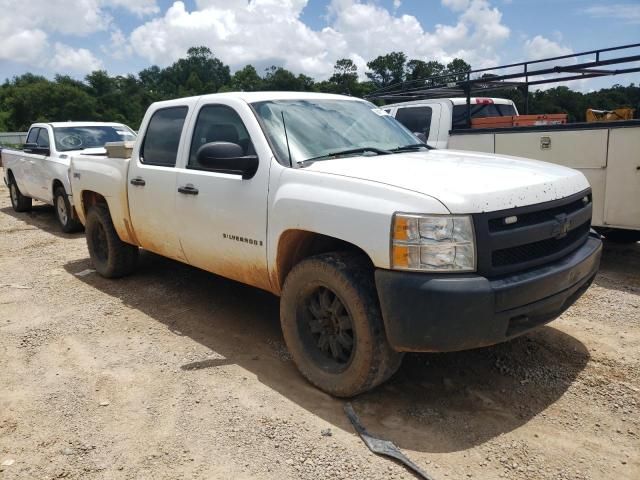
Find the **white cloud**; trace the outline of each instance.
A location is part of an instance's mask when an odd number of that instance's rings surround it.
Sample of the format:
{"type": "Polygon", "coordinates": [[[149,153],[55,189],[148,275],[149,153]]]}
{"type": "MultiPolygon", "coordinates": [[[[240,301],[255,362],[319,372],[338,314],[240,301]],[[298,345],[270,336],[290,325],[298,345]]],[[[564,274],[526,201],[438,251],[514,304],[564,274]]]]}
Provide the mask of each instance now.
{"type": "Polygon", "coordinates": [[[78,71],[74,62],[79,59],[89,60],[88,65],[96,65],[97,58],[87,49],[72,49],[61,44],[50,45],[50,34],[62,34],[68,36],[87,36],[94,33],[107,30],[113,23],[111,12],[115,9],[123,9],[140,16],[160,12],[155,0],[0,0],[2,12],[0,16],[0,59],[25,63],[40,67],[46,64],[55,65],[61,69],[68,65],[78,71]],[[70,59],[66,60],[60,56],[62,52],[70,54],[70,59]]]}
{"type": "Polygon", "coordinates": [[[615,4],[607,4],[595,5],[588,7],[582,11],[591,16],[597,18],[609,18],[626,23],[635,24],[640,24],[640,3],[619,3],[615,4]]]}
{"type": "Polygon", "coordinates": [[[0,60],[11,60],[26,63],[36,60],[46,44],[46,35],[43,31],[36,29],[29,30],[17,29],[12,32],[7,32],[0,42],[0,60]]]}
{"type": "Polygon", "coordinates": [[[573,53],[573,51],[570,47],[563,46],[556,42],[537,34],[534,38],[526,40],[524,46],[524,51],[526,60],[536,60],[538,59],[554,57],[566,55],[573,53]]]}
{"type": "Polygon", "coordinates": [[[149,15],[159,13],[160,10],[157,4],[156,0],[103,0],[101,3],[106,7],[112,6],[115,7],[120,7],[130,11],[139,16],[149,15]]]}
{"type": "Polygon", "coordinates": [[[48,64],[52,70],[58,72],[86,74],[102,68],[102,62],[94,56],[92,52],[84,48],[80,48],[76,49],[70,46],[57,42],[54,47],[53,57],[48,64]]]}
{"type": "Polygon", "coordinates": [[[499,60],[499,47],[509,37],[510,31],[502,22],[502,15],[498,9],[491,6],[488,0],[442,0],[442,4],[458,13],[457,23],[450,25],[436,25],[432,31],[427,31],[416,17],[409,15],[398,15],[376,3],[359,0],[332,0],[329,6],[328,25],[320,30],[313,30],[300,19],[308,0],[196,0],[196,9],[189,11],[183,2],[177,1],[160,17],[152,19],[135,29],[130,36],[130,45],[137,54],[151,62],[167,65],[184,55],[190,46],[205,45],[210,47],[215,55],[234,69],[249,63],[265,66],[271,64],[282,64],[287,68],[319,78],[325,78],[331,74],[333,63],[340,58],[352,58],[363,71],[364,61],[392,51],[403,51],[411,58],[436,59],[446,62],[457,56],[462,57],[475,66],[487,66],[499,60]]]}
{"type": "Polygon", "coordinates": [[[130,57],[133,51],[129,43],[127,38],[124,34],[118,27],[114,27],[110,33],[110,41],[108,45],[101,46],[101,51],[106,55],[114,59],[119,60],[130,57]]]}
{"type": "Polygon", "coordinates": [[[463,11],[469,7],[470,1],[471,0],[442,0],[442,4],[447,7],[453,10],[454,11],[463,11]]]}

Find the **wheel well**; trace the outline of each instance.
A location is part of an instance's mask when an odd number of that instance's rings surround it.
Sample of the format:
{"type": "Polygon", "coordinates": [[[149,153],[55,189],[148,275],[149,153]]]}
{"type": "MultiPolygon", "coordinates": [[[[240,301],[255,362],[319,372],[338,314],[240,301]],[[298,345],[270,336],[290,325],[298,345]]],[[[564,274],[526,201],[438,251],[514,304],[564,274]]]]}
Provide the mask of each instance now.
{"type": "Polygon", "coordinates": [[[57,187],[62,187],[64,190],[64,187],[61,181],[57,179],[55,179],[52,184],[52,192],[54,192],[54,194],[57,187]]]}
{"type": "Polygon", "coordinates": [[[82,191],[82,203],[85,216],[91,206],[98,205],[104,205],[108,208],[108,204],[104,196],[98,193],[91,191],[82,191]]]}
{"type": "Polygon", "coordinates": [[[359,247],[349,242],[336,238],[314,232],[302,230],[287,230],[280,237],[277,252],[277,281],[278,289],[282,288],[285,278],[294,266],[301,261],[312,256],[333,251],[350,251],[361,254],[371,261],[366,252],[359,247]]]}
{"type": "Polygon", "coordinates": [[[9,170],[11,169],[7,170],[7,177],[11,179],[14,179],[14,176],[11,170],[9,170]]]}

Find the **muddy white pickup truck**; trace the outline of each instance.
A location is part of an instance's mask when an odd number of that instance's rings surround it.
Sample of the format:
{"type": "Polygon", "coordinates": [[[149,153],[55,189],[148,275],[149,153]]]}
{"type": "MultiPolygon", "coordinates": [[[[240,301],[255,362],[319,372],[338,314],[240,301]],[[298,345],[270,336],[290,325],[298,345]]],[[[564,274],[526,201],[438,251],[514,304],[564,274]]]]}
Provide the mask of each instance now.
{"type": "Polygon", "coordinates": [[[344,96],[291,92],[217,94],[155,103],[147,111],[131,157],[99,159],[79,154],[71,159],[71,177],[75,207],[85,227],[89,252],[97,272],[106,277],[119,277],[133,272],[140,247],[281,296],[281,323],[285,341],[299,370],[310,382],[334,396],[353,396],[388,379],[398,368],[404,351],[457,351],[503,342],[549,322],[562,313],[590,286],[600,263],[601,241],[590,229],[592,210],[591,190],[583,173],[565,167],[506,156],[429,149],[390,115],[366,101],[344,96]]]}
{"type": "Polygon", "coordinates": [[[72,208],[72,200],[68,172],[71,154],[81,151],[87,154],[103,156],[107,154],[104,146],[106,142],[135,140],[135,133],[125,125],[117,123],[91,122],[54,122],[52,123],[36,123],[30,127],[23,150],[3,149],[1,153],[5,184],[9,187],[12,206],[16,212],[23,212],[31,209],[33,199],[39,200],[54,206],[57,218],[64,232],[72,232],[78,230],[81,226],[72,208]]]}

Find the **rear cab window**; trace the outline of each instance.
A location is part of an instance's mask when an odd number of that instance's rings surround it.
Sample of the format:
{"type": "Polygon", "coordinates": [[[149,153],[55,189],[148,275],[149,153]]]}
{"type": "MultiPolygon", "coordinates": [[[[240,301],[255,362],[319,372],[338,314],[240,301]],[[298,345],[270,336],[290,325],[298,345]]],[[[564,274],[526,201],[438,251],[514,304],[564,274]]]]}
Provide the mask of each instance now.
{"type": "MultiPolygon", "coordinates": [[[[490,104],[481,104],[471,105],[471,118],[497,117],[504,116],[510,116],[517,115],[517,112],[512,104],[500,104],[492,103],[490,104]]],[[[452,129],[460,129],[467,128],[467,104],[460,104],[453,107],[452,129]]]]}
{"type": "Polygon", "coordinates": [[[152,115],[146,130],[140,153],[140,162],[147,165],[151,165],[167,167],[175,167],[180,140],[188,111],[188,106],[178,106],[174,107],[169,107],[158,110],[152,115]]]}
{"type": "Polygon", "coordinates": [[[419,106],[413,107],[398,108],[395,118],[414,134],[421,136],[423,141],[429,138],[433,109],[428,106],[419,106]]]}
{"type": "Polygon", "coordinates": [[[105,144],[109,142],[130,141],[135,139],[135,133],[123,125],[88,125],[84,126],[74,126],[54,127],[54,141],[58,151],[64,152],[65,151],[82,150],[90,148],[103,148],[105,144]]]}

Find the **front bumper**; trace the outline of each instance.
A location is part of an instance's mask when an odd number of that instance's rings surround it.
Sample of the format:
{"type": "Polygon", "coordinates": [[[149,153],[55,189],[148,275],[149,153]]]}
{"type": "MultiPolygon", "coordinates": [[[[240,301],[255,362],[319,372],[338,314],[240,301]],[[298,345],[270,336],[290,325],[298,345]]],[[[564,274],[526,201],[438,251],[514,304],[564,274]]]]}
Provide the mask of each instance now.
{"type": "Polygon", "coordinates": [[[597,234],[591,234],[583,246],[558,261],[533,269],[499,278],[490,279],[474,274],[431,274],[393,271],[378,269],[374,274],[388,341],[396,351],[427,351],[438,352],[464,350],[503,342],[552,321],[573,304],[587,289],[597,274],[603,245],[597,234]]]}

